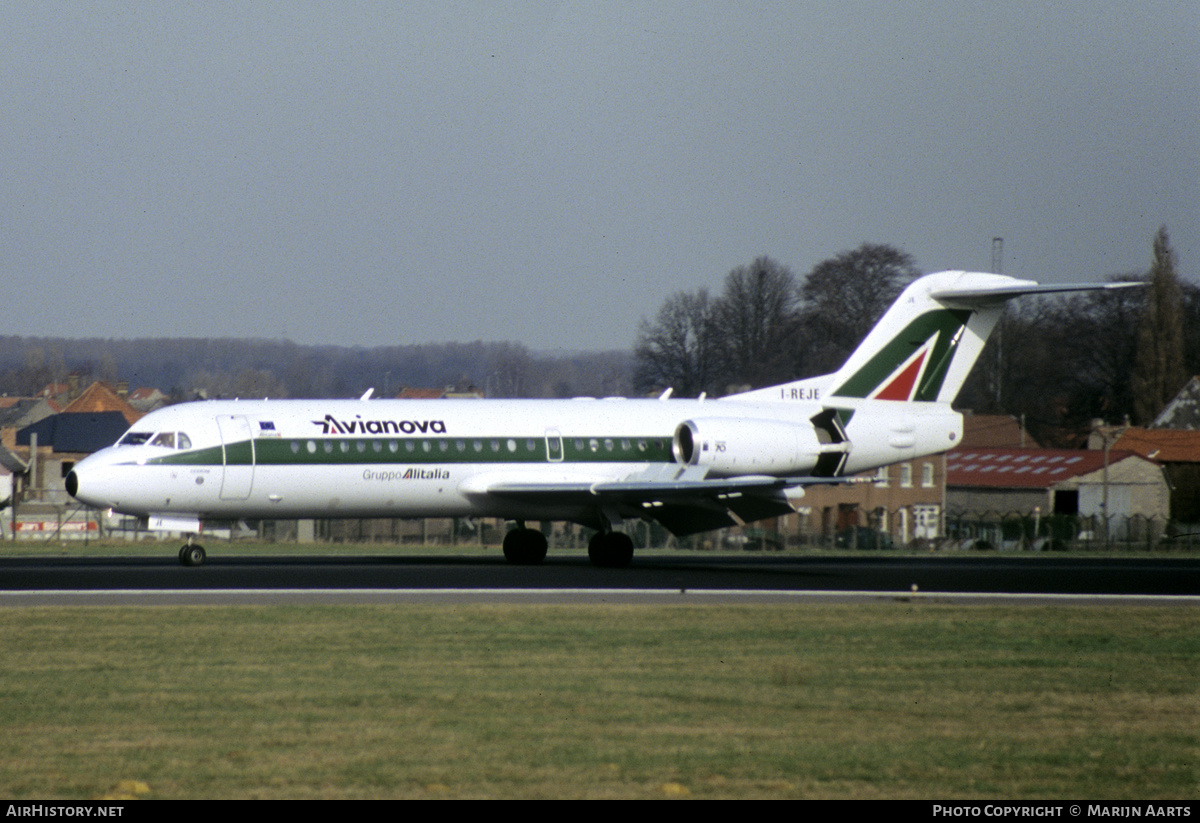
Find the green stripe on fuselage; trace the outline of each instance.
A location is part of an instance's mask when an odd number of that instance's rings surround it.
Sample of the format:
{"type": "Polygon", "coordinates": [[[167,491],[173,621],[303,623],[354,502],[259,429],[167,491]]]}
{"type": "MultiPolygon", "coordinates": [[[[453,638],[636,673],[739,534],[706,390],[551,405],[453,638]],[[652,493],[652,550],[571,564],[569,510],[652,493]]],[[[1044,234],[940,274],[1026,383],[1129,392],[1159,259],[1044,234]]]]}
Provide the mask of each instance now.
{"type": "MultiPolygon", "coordinates": [[[[326,465],[371,464],[525,463],[672,462],[671,440],[663,437],[562,437],[563,461],[549,461],[545,438],[473,438],[435,437],[423,438],[322,437],[301,439],[265,438],[254,440],[253,463],[257,465],[326,465]]],[[[148,463],[171,465],[248,465],[252,463],[250,440],[226,445],[224,457],[220,446],[154,458],[148,463]]]]}

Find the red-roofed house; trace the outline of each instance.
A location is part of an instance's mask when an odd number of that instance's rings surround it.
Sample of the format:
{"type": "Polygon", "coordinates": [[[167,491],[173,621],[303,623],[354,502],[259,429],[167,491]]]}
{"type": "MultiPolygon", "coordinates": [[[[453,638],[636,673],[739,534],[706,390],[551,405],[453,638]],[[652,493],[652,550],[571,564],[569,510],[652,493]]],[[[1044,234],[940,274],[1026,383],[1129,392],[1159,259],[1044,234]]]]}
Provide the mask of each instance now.
{"type": "Polygon", "coordinates": [[[1136,427],[1127,427],[1120,434],[1113,445],[1113,449],[1121,449],[1135,452],[1142,456],[1160,463],[1200,463],[1200,431],[1165,429],[1148,429],[1136,427]]]}
{"type": "Polygon", "coordinates": [[[443,389],[403,387],[396,396],[399,399],[474,399],[484,397],[483,392],[473,386],[465,384],[461,386],[451,386],[443,389]]]}
{"type": "Polygon", "coordinates": [[[70,402],[63,410],[63,414],[91,413],[112,411],[119,412],[125,419],[130,426],[142,417],[144,413],[134,408],[114,390],[106,384],[101,382],[94,382],[75,399],[70,402]]]}
{"type": "Polygon", "coordinates": [[[1114,518],[1144,517],[1166,522],[1169,515],[1169,487],[1161,466],[1129,450],[1100,451],[1049,449],[994,449],[964,448],[947,454],[947,508],[961,512],[1034,513],[1090,516],[1107,514],[1114,518]]]}
{"type": "Polygon", "coordinates": [[[1111,448],[1132,451],[1163,466],[1172,488],[1171,495],[1171,514],[1175,520],[1189,523],[1200,522],[1200,431],[1127,427],[1119,435],[1111,448]]]}
{"type": "MultiPolygon", "coordinates": [[[[899,463],[860,475],[861,482],[851,485],[816,485],[808,487],[798,505],[803,523],[797,528],[827,540],[853,526],[865,526],[887,532],[897,545],[905,545],[914,539],[936,539],[944,535],[943,520],[945,493],[944,456],[935,456],[899,463]]],[[[1013,416],[965,414],[961,445],[949,455],[966,448],[1016,447],[1035,443],[1013,416]]]]}
{"type": "Polygon", "coordinates": [[[142,387],[129,392],[125,399],[131,407],[143,413],[148,413],[168,404],[169,398],[158,389],[153,387],[142,387]]]}

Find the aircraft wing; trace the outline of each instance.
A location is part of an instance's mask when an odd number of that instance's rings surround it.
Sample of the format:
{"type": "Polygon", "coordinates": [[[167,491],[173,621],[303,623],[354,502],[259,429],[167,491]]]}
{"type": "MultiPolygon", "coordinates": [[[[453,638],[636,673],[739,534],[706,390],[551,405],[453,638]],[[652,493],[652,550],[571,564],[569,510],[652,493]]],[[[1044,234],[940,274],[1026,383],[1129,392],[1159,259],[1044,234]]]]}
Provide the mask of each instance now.
{"type": "Polygon", "coordinates": [[[639,517],[655,519],[675,535],[682,536],[750,522],[790,513],[795,510],[787,498],[786,490],[817,483],[845,483],[849,478],[748,476],[709,479],[704,468],[665,466],[619,480],[594,482],[580,481],[555,481],[501,480],[486,486],[488,494],[529,503],[577,503],[616,513],[625,518],[639,517]]]}

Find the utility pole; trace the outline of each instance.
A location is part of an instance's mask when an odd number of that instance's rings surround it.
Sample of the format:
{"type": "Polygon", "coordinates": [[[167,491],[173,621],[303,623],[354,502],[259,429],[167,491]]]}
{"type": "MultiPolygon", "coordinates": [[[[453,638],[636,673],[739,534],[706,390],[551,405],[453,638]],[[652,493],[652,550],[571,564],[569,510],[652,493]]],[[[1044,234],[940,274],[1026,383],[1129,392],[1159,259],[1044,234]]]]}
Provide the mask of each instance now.
{"type": "MultiPolygon", "coordinates": [[[[994,379],[994,385],[996,412],[1000,414],[1003,410],[1001,405],[1002,397],[1002,344],[1003,314],[996,327],[994,336],[996,352],[994,379]]],[[[1003,246],[1003,237],[992,237],[992,248],[991,271],[996,274],[1002,274],[1003,246]]]]}

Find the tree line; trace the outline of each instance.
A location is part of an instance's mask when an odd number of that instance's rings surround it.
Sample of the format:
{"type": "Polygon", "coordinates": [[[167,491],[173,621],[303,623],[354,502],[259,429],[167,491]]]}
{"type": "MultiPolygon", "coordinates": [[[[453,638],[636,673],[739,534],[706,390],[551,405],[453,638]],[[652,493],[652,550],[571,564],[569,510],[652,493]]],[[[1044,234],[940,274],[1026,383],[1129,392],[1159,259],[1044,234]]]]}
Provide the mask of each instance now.
{"type": "Polygon", "coordinates": [[[667,298],[653,321],[643,320],[635,346],[634,388],[645,393],[671,386],[677,396],[718,396],[745,389],[771,385],[835,370],[907,283],[918,275],[913,259],[905,253],[887,245],[866,244],[819,264],[800,282],[787,267],[765,255],[728,273],[721,295],[713,296],[705,289],[678,292],[667,298]]]}
{"type": "MultiPolygon", "coordinates": [[[[1165,228],[1155,235],[1149,272],[1127,274],[1113,279],[1150,281],[1148,288],[1087,292],[1067,297],[1024,298],[1011,304],[962,391],[956,406],[981,413],[1010,414],[1022,419],[1036,439],[1046,445],[1078,445],[1094,421],[1147,425],[1200,368],[1200,287],[1180,279],[1165,228]]],[[[642,320],[635,346],[634,388],[641,393],[673,388],[675,396],[721,395],[835,371],[900,292],[919,273],[911,256],[888,245],[865,244],[817,264],[802,280],[777,261],[765,256],[730,271],[719,296],[702,289],[678,292],[667,298],[653,320],[642,320]]]]}
{"type": "MultiPolygon", "coordinates": [[[[552,397],[645,395],[671,388],[678,397],[717,396],[835,371],[918,270],[912,257],[892,246],[868,243],[819,263],[801,279],[777,261],[765,256],[730,271],[719,295],[702,288],[670,295],[652,320],[642,320],[632,351],[539,354],[516,343],[454,343],[383,347],[306,346],[287,341],[208,339],[79,340],[0,336],[0,395],[31,396],[75,373],[84,385],[92,379],[159,388],[175,402],[196,397],[355,397],[373,387],[377,396],[393,395],[403,387],[473,386],[489,397],[552,397]]],[[[958,408],[1014,415],[1045,445],[1076,445],[1096,418],[1111,424],[1148,424],[1200,367],[1200,287],[1180,279],[1165,228],[1154,237],[1150,270],[1117,278],[1150,281],[1148,288],[1084,293],[1069,297],[1024,298],[1011,304],[958,398],[958,408]]]]}
{"type": "Polygon", "coordinates": [[[395,395],[401,388],[473,387],[490,397],[555,397],[624,395],[631,391],[632,354],[627,351],[542,354],[512,342],[451,343],[367,348],[305,345],[279,340],[187,339],[80,340],[0,336],[0,395],[35,396],[52,383],[65,383],[73,373],[84,387],[93,380],[161,389],[174,403],[198,397],[285,398],[290,397],[323,398],[356,397],[373,387],[377,397],[395,395]]]}

